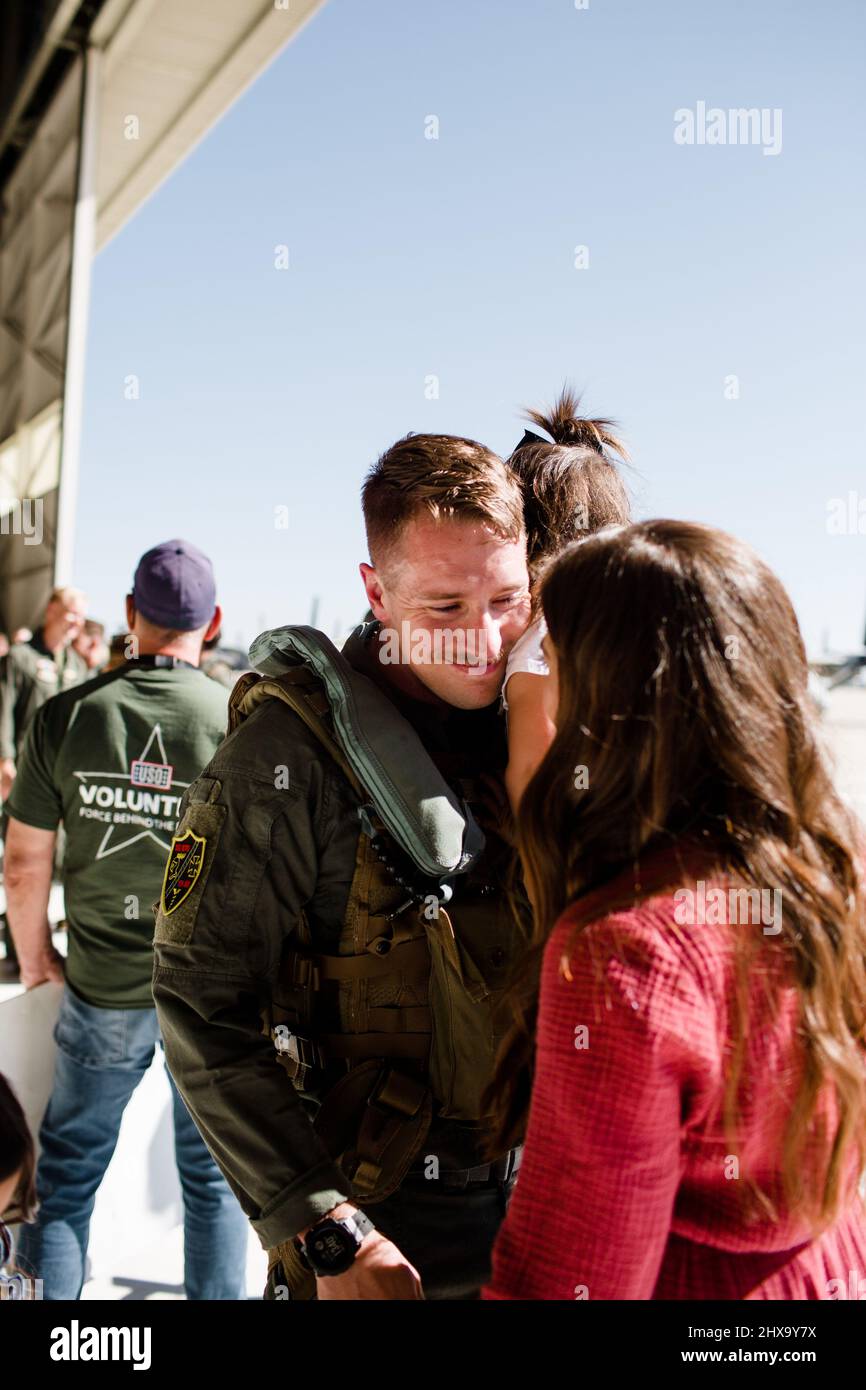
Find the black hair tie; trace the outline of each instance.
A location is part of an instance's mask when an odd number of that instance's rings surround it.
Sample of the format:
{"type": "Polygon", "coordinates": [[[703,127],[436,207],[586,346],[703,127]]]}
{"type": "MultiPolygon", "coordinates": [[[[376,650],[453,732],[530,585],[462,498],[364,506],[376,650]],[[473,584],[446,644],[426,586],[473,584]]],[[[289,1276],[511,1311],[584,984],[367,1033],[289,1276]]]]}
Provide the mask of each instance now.
{"type": "Polygon", "coordinates": [[[549,445],[550,441],[545,439],[541,436],[529,430],[525,430],[522,438],[518,444],[512,452],[512,456],[522,449],[526,447],[540,443],[549,445]]]}

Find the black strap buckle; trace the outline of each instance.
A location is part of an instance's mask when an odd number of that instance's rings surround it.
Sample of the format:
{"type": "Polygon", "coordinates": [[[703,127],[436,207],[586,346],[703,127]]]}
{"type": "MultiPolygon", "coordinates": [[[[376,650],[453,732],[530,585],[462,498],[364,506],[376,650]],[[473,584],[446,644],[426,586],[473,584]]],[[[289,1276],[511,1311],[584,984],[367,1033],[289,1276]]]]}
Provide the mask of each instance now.
{"type": "Polygon", "coordinates": [[[324,1053],[317,1043],[288,1030],[287,1025],[277,1024],[272,1031],[275,1047],[294,1082],[303,1090],[309,1073],[316,1069],[321,1070],[325,1065],[324,1053]]]}
{"type": "Polygon", "coordinates": [[[444,1172],[439,1176],[444,1185],[450,1187],[464,1188],[472,1184],[495,1181],[502,1183],[507,1183],[519,1168],[522,1155],[522,1147],[508,1151],[494,1162],[476,1166],[469,1169],[444,1172]]]}

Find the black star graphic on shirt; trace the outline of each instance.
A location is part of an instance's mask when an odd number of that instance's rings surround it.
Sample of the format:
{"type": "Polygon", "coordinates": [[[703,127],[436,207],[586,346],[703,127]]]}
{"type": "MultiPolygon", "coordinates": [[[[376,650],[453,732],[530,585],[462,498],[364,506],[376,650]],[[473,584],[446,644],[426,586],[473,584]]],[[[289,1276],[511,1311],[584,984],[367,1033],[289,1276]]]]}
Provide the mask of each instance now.
{"type": "MultiPolygon", "coordinates": [[[[106,831],[95,856],[97,860],[124,849],[145,837],[149,837],[167,852],[171,845],[170,839],[163,838],[165,832],[158,832],[147,828],[129,827],[130,834],[120,840],[115,839],[115,834],[126,828],[111,824],[106,831]]],[[[76,771],[73,775],[85,783],[89,780],[109,780],[120,783],[131,784],[131,773],[92,771],[76,771]]],[[[156,722],[137,761],[147,761],[149,752],[155,740],[162,764],[169,764],[163,741],[160,725],[156,722]]],[[[173,780],[171,787],[186,788],[189,783],[173,780]]],[[[141,788],[141,790],[159,791],[157,788],[141,788]]]]}

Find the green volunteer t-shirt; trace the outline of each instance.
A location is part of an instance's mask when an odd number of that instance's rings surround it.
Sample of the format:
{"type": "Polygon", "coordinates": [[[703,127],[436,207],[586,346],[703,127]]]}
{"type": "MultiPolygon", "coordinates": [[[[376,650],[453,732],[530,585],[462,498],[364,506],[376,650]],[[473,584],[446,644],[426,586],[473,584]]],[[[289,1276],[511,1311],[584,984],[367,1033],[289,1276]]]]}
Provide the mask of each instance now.
{"type": "Polygon", "coordinates": [[[209,761],[226,732],[228,690],[194,667],[123,666],[52,698],[36,712],[27,735],[15,782],[5,808],[12,817],[30,826],[53,831],[62,819],[67,837],[63,877],[69,944],[66,975],[71,986],[91,1005],[114,1008],[151,1007],[153,904],[159,896],[182,793],[209,761]]]}

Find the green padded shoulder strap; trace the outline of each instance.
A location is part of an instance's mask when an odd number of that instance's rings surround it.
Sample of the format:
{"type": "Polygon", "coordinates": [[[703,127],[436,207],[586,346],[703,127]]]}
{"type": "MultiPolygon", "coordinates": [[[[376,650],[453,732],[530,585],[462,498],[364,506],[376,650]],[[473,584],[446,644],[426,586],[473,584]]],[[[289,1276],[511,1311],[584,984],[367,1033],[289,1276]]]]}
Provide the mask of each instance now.
{"type": "Polygon", "coordinates": [[[285,627],[261,634],[250,647],[250,661],[266,677],[263,681],[252,673],[239,681],[235,693],[248,681],[240,700],[279,698],[290,704],[341,766],[354,789],[371,803],[385,828],[423,875],[439,879],[469,871],[484,848],[484,835],[465,802],[458,797],[434,764],[413,727],[374,682],[353,667],[325,635],[309,627],[285,627]],[[315,700],[324,701],[317,716],[315,700]]]}

